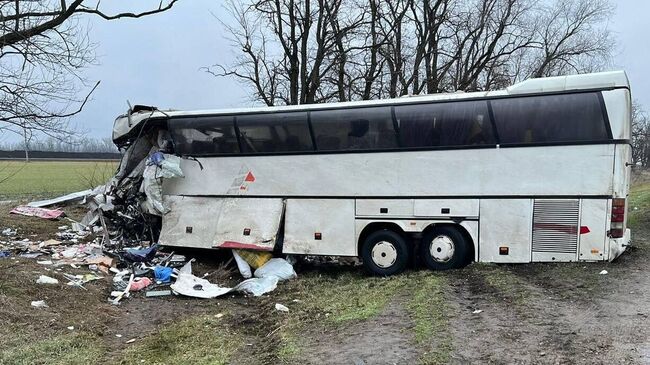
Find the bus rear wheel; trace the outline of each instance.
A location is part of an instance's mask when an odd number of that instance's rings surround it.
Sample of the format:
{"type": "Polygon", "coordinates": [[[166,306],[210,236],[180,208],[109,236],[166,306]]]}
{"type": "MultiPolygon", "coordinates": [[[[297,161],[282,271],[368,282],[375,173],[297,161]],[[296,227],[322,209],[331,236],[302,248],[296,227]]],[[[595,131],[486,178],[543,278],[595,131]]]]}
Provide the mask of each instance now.
{"type": "Polygon", "coordinates": [[[365,268],[369,273],[380,276],[388,276],[397,274],[403,271],[406,267],[409,261],[409,250],[405,239],[399,234],[393,231],[387,230],[380,230],[369,235],[363,242],[361,255],[363,264],[365,268]]]}
{"type": "Polygon", "coordinates": [[[419,253],[422,260],[429,269],[434,270],[446,270],[463,267],[468,262],[469,244],[461,232],[453,227],[444,226],[435,228],[424,235],[420,244],[419,253]]]}

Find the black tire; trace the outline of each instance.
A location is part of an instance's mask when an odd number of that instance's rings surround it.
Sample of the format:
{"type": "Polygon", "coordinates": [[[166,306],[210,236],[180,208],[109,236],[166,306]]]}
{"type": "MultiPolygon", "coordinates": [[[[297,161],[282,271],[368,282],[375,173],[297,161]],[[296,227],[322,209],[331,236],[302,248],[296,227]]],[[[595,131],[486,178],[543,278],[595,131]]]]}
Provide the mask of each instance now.
{"type": "Polygon", "coordinates": [[[419,255],[421,259],[428,268],[432,270],[446,270],[464,267],[472,260],[468,256],[471,251],[469,247],[470,243],[458,229],[447,226],[442,226],[431,230],[422,237],[419,249],[419,255]],[[450,242],[453,246],[450,250],[450,242]],[[433,255],[432,250],[437,253],[433,255]],[[435,243],[434,239],[439,239],[435,243]],[[434,245],[438,247],[431,247],[434,245]]]}
{"type": "Polygon", "coordinates": [[[369,273],[379,276],[388,276],[397,274],[403,271],[408,265],[410,253],[405,239],[399,234],[393,231],[387,230],[381,230],[373,233],[366,237],[362,245],[361,252],[361,256],[364,267],[369,273]],[[373,249],[377,248],[376,253],[377,259],[382,260],[385,258],[385,262],[376,262],[373,258],[373,249]],[[394,254],[394,260],[391,259],[394,254]]]}

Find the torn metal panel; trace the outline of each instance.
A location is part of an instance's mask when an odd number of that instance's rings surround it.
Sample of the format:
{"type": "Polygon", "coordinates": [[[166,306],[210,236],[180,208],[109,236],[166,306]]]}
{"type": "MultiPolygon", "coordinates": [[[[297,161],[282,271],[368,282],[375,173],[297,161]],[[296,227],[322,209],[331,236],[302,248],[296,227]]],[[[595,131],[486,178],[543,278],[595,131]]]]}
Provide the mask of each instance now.
{"type": "Polygon", "coordinates": [[[237,248],[269,251],[274,249],[284,209],[284,201],[279,198],[225,198],[217,223],[216,234],[214,238],[214,247],[227,248],[237,248]]]}
{"type": "Polygon", "coordinates": [[[85,198],[93,193],[93,189],[90,189],[81,191],[64,195],[56,198],[50,199],[31,202],[26,205],[32,207],[38,208],[50,206],[52,205],[65,203],[76,200],[80,200],[85,198]]]}

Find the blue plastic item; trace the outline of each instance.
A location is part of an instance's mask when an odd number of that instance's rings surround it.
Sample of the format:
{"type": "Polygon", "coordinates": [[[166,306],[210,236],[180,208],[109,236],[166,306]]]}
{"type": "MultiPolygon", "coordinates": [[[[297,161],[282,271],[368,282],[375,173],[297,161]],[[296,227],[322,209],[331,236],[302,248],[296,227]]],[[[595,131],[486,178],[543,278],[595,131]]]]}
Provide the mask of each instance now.
{"type": "Polygon", "coordinates": [[[156,281],[159,281],[163,283],[167,283],[171,281],[171,276],[173,269],[169,267],[160,266],[156,266],[154,269],[154,273],[156,281]]]}

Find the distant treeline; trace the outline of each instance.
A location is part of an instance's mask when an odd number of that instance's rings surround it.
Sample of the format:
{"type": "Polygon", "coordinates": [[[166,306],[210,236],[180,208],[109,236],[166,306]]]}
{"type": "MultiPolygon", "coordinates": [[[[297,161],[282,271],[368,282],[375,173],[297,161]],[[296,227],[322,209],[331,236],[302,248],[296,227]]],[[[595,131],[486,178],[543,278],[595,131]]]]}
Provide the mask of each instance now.
{"type": "MultiPolygon", "coordinates": [[[[39,158],[34,154],[33,156],[31,151],[52,152],[79,153],[104,153],[115,154],[119,156],[119,152],[117,148],[114,144],[111,138],[104,138],[100,139],[84,137],[72,140],[62,140],[54,138],[50,138],[41,140],[33,140],[29,142],[27,150],[30,150],[30,157],[39,158]]],[[[25,143],[21,141],[11,142],[0,143],[0,150],[9,151],[23,151],[22,155],[25,156],[25,143]]]]}
{"type": "MultiPolygon", "coordinates": [[[[122,155],[118,152],[68,152],[46,151],[29,151],[29,159],[70,159],[99,160],[119,160],[122,155]]],[[[21,160],[25,159],[25,151],[23,150],[4,151],[0,150],[0,160],[7,159],[14,160],[12,159],[21,160]]]]}

